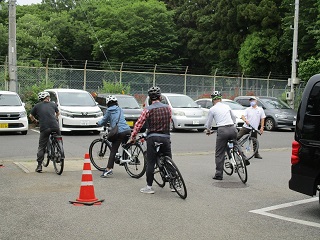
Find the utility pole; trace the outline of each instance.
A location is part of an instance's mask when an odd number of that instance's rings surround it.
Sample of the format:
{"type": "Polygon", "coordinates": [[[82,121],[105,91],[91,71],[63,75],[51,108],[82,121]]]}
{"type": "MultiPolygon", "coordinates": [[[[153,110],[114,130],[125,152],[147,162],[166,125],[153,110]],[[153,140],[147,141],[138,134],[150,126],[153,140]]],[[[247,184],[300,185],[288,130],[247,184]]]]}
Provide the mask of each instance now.
{"type": "Polygon", "coordinates": [[[9,83],[9,90],[15,92],[17,92],[17,61],[16,40],[16,0],[9,0],[9,34],[8,59],[8,63],[9,83]]]}
{"type": "Polygon", "coordinates": [[[294,89],[295,85],[299,84],[300,83],[300,79],[296,77],[297,67],[297,63],[299,62],[298,57],[297,51],[298,43],[298,31],[299,11],[299,0],[295,0],[295,5],[294,3],[295,8],[294,17],[294,26],[293,30],[294,30],[293,36],[293,40],[292,59],[292,66],[291,77],[288,81],[288,86],[290,86],[290,92],[286,92],[286,98],[289,102],[290,107],[294,109],[294,104],[295,94],[294,89]]]}

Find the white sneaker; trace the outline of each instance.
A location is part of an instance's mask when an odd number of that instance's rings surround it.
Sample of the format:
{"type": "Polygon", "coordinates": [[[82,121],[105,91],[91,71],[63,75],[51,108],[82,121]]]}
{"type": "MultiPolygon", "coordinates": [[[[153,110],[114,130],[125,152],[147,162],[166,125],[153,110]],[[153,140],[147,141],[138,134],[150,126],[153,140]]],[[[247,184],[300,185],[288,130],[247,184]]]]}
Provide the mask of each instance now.
{"type": "Polygon", "coordinates": [[[146,193],[153,194],[156,192],[150,187],[146,186],[146,187],[140,189],[141,194],[142,193],[146,193]]]}

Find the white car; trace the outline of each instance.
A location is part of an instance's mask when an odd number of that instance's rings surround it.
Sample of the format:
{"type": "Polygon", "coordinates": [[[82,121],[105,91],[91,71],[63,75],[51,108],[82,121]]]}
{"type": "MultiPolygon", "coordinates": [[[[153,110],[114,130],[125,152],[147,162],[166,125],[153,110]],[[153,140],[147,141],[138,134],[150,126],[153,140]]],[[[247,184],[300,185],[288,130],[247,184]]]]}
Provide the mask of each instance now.
{"type": "MultiPolygon", "coordinates": [[[[172,111],[172,120],[170,128],[171,131],[174,131],[178,129],[196,129],[199,131],[204,131],[207,115],[205,111],[200,107],[196,104],[194,100],[188,96],[183,94],[167,93],[162,93],[162,98],[161,102],[167,104],[171,107],[172,111]]],[[[149,105],[148,104],[148,96],[145,102],[145,106],[149,105]]]]}
{"type": "Polygon", "coordinates": [[[28,131],[28,123],[27,114],[25,109],[25,105],[21,100],[18,94],[14,92],[8,91],[0,91],[0,131],[3,132],[20,132],[24,135],[26,135],[28,131]]]}
{"type": "Polygon", "coordinates": [[[51,100],[57,104],[60,113],[59,118],[59,127],[62,132],[73,131],[95,131],[97,132],[102,130],[102,127],[97,127],[96,123],[103,118],[103,114],[101,110],[90,93],[86,91],[82,90],[72,89],[47,89],[43,91],[49,92],[51,100]]]}
{"type": "MultiPolygon", "coordinates": [[[[222,103],[227,105],[231,108],[233,112],[236,116],[236,126],[237,128],[241,128],[242,127],[244,123],[241,117],[244,113],[245,107],[244,107],[240,104],[232,100],[226,99],[222,99],[222,103]]],[[[211,98],[204,98],[194,101],[199,105],[200,105],[203,110],[208,114],[210,108],[213,106],[211,98]]],[[[212,127],[215,128],[216,128],[216,124],[214,120],[213,121],[212,127]]]]}

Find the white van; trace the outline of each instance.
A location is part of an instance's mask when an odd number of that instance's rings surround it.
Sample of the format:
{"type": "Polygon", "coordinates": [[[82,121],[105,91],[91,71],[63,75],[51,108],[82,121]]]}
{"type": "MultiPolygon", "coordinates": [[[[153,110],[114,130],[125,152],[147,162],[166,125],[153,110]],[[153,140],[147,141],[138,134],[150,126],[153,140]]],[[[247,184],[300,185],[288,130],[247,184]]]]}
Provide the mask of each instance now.
{"type": "Polygon", "coordinates": [[[69,89],[47,89],[43,91],[50,92],[51,101],[57,103],[60,113],[59,120],[59,127],[62,132],[71,131],[100,131],[103,129],[95,124],[103,118],[103,114],[101,110],[98,106],[94,99],[89,92],[83,90],[69,89]]]}
{"type": "Polygon", "coordinates": [[[20,132],[24,135],[26,135],[28,131],[28,123],[27,114],[25,109],[25,105],[21,100],[18,94],[14,92],[8,91],[0,91],[0,132],[20,132]]]}

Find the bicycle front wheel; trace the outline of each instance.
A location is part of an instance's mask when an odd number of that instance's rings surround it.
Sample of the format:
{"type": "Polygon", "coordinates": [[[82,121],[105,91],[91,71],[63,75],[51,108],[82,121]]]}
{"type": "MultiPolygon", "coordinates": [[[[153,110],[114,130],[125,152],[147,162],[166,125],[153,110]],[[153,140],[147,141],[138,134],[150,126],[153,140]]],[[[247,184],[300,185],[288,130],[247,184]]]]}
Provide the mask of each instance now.
{"type": "Polygon", "coordinates": [[[160,161],[158,157],[157,159],[157,163],[155,164],[154,173],[154,180],[158,185],[158,186],[163,188],[165,185],[164,176],[163,178],[164,174],[163,172],[161,167],[160,169],[158,162],[160,161]]]}
{"type": "Polygon", "coordinates": [[[230,176],[231,175],[233,174],[233,166],[229,159],[227,155],[225,155],[224,168],[225,169],[223,169],[226,174],[230,176]]]}
{"type": "Polygon", "coordinates": [[[53,145],[52,150],[53,152],[51,154],[55,171],[58,175],[61,175],[63,171],[64,167],[64,159],[62,158],[63,152],[62,146],[60,146],[58,142],[54,141],[52,143],[53,145]]]}
{"type": "Polygon", "coordinates": [[[243,158],[240,151],[237,146],[234,146],[233,153],[234,159],[236,163],[236,172],[238,173],[240,180],[244,183],[248,182],[247,181],[248,176],[247,173],[247,169],[243,158]]]}
{"type": "Polygon", "coordinates": [[[125,152],[125,150],[123,150],[122,158],[125,160],[128,159],[132,160],[124,165],[124,166],[127,173],[133,178],[139,178],[143,176],[146,170],[146,155],[143,150],[140,144],[138,142],[127,147],[125,152]],[[126,151],[129,153],[129,157],[128,155],[126,151]]]}
{"type": "Polygon", "coordinates": [[[167,171],[169,176],[169,180],[170,184],[178,195],[183,199],[186,199],[187,195],[187,191],[185,183],[181,174],[178,168],[171,158],[167,156],[165,156],[165,167],[167,171]]]}
{"type": "Polygon", "coordinates": [[[252,137],[248,137],[247,135],[239,141],[238,144],[240,146],[243,153],[247,160],[251,159],[257,152],[259,147],[259,143],[257,139],[258,138],[252,137]]]}
{"type": "Polygon", "coordinates": [[[104,171],[106,168],[110,153],[111,146],[109,142],[103,139],[96,139],[90,144],[89,151],[90,161],[96,169],[100,171],[104,171]]]}

